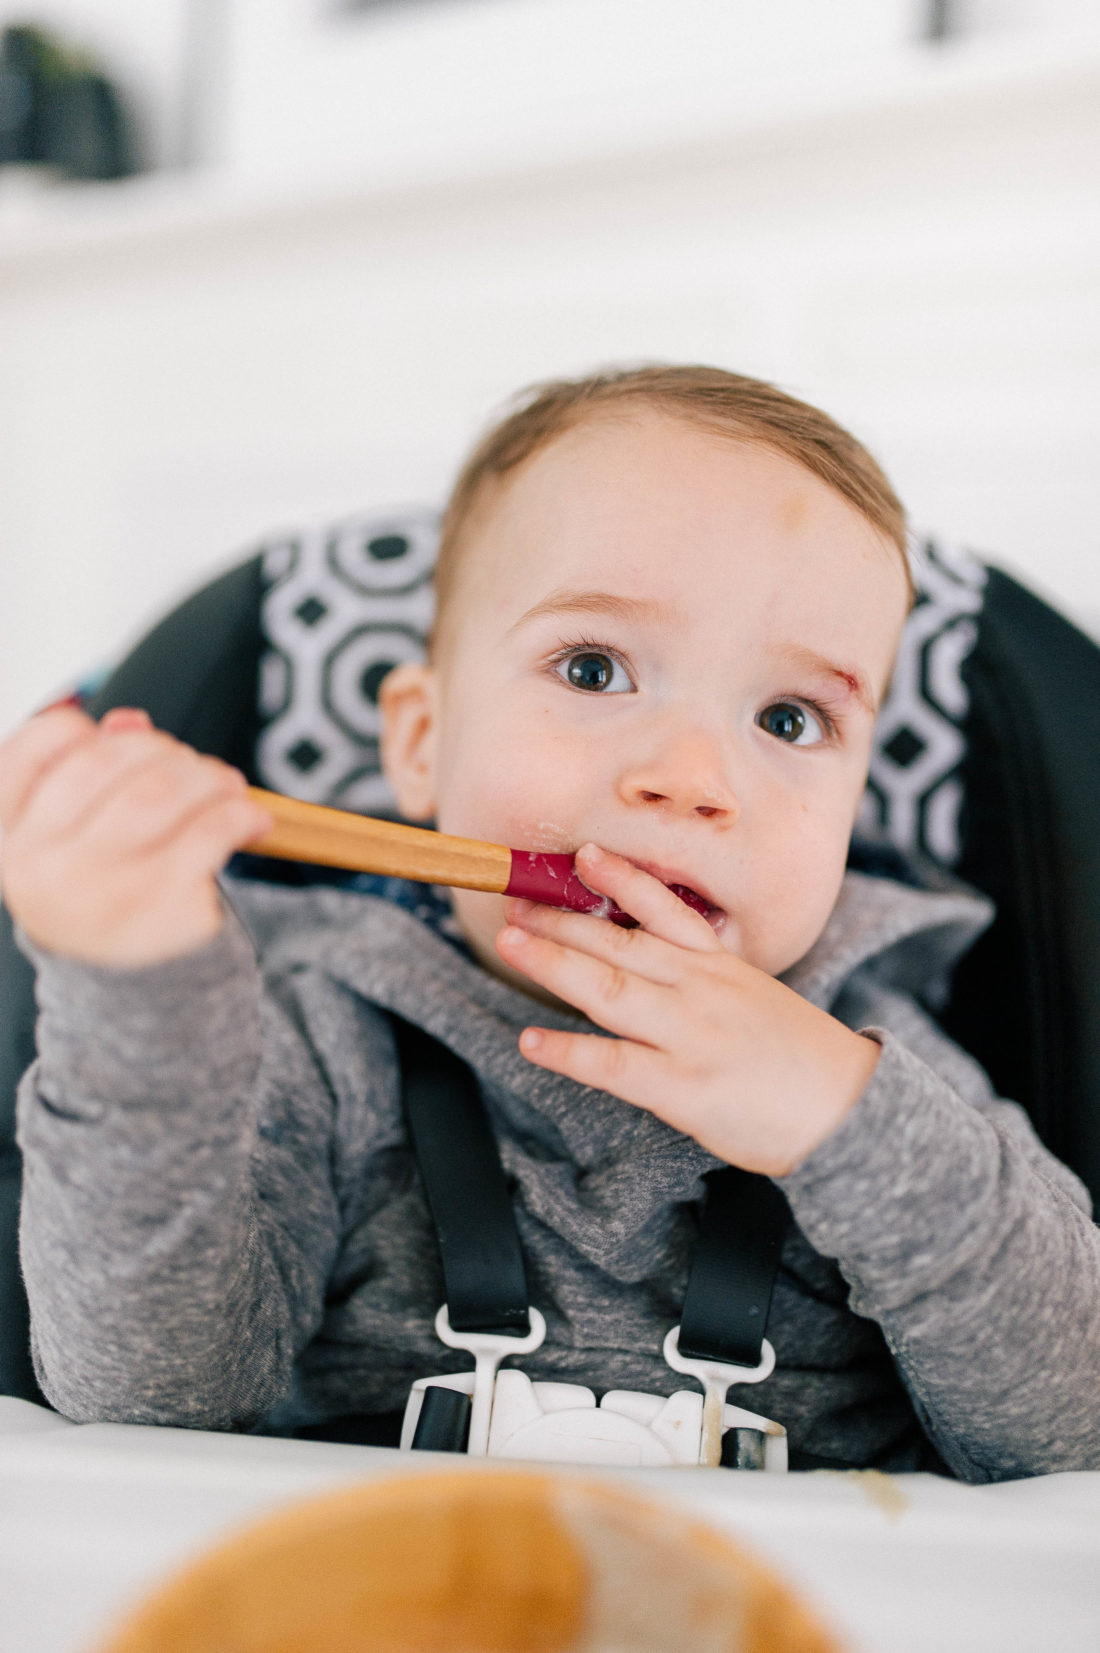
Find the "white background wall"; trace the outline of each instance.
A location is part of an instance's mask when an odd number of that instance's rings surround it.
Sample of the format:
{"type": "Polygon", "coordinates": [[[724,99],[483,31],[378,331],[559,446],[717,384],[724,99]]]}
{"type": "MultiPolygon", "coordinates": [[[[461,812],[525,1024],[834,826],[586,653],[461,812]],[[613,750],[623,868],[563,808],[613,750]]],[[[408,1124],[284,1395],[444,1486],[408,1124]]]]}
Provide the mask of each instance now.
{"type": "Polygon", "coordinates": [[[932,49],[913,44],[919,7],[890,0],[784,1],[767,9],[707,0],[453,0],[326,20],[319,0],[235,0],[206,142],[223,156],[220,169],[22,200],[0,189],[0,727],[117,651],[174,599],[268,530],[392,502],[439,499],[466,443],[506,394],[533,378],[624,358],[703,359],[771,377],[849,421],[887,465],[917,519],[984,549],[1100,631],[1100,383],[1100,33],[1071,31],[1082,8],[1067,1],[973,0],[971,37],[932,49]]]}

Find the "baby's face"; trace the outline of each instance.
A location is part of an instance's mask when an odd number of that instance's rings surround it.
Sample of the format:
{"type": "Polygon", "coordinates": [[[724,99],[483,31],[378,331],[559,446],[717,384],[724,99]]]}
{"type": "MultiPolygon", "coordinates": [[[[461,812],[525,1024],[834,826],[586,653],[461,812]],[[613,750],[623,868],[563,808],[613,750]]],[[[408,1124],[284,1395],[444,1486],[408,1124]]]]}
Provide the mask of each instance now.
{"type": "MultiPolygon", "coordinates": [[[[386,739],[387,767],[405,813],[435,814],[439,830],[525,849],[572,852],[588,840],[626,857],[664,881],[690,886],[712,904],[709,920],[725,947],[774,976],[798,961],[819,935],[839,893],[853,821],[865,783],[875,712],[887,683],[906,609],[906,584],[897,552],[855,508],[801,466],[768,450],[707,433],[674,418],[643,412],[583,423],[540,452],[482,504],[467,533],[446,646],[436,668],[402,668],[423,697],[416,739],[386,739]]],[[[504,896],[455,890],[454,906],[471,948],[489,971],[537,997],[544,995],[504,966],[492,943],[504,920],[504,896]]]]}

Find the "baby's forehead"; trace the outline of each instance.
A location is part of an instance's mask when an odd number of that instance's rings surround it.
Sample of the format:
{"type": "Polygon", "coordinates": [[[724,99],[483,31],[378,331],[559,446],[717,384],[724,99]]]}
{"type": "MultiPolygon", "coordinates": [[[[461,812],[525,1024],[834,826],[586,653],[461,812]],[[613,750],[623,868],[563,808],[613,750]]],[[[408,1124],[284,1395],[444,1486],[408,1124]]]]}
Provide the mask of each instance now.
{"type": "MultiPolygon", "coordinates": [[[[666,535],[670,552],[682,557],[697,547],[700,527],[721,535],[726,528],[731,552],[739,541],[739,529],[773,521],[789,534],[816,523],[827,523],[831,532],[881,539],[881,535],[851,498],[796,458],[764,441],[738,437],[659,410],[608,410],[581,420],[553,437],[504,475],[484,478],[469,512],[466,536],[471,546],[494,541],[496,532],[522,522],[525,529],[588,526],[607,529],[626,523],[666,535]]],[[[593,534],[592,555],[623,549],[614,533],[593,534]]]]}
{"type": "MultiPolygon", "coordinates": [[[[794,459],[762,443],[745,441],[659,414],[585,419],[557,436],[505,476],[486,479],[463,527],[456,580],[478,604],[511,622],[562,590],[604,593],[613,598],[649,597],[665,630],[676,624],[677,600],[685,597],[690,629],[706,631],[721,614],[736,608],[742,639],[786,621],[795,636],[807,611],[859,608],[867,587],[889,581],[903,598],[898,551],[851,501],[794,459]]],[[[867,614],[864,629],[890,629],[893,619],[867,614]]],[[[466,623],[476,617],[464,603],[466,623]]]]}

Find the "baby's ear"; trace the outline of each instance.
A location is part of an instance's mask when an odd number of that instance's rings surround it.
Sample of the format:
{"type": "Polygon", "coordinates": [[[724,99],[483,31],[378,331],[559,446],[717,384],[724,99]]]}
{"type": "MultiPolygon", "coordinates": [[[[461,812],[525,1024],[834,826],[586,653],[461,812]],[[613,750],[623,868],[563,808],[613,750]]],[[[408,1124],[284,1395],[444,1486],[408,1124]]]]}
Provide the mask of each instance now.
{"type": "Polygon", "coordinates": [[[380,750],[383,770],[395,794],[401,814],[409,821],[432,819],[436,812],[437,681],[435,671],[429,665],[407,663],[395,667],[384,679],[377,694],[382,720],[380,750]]]}

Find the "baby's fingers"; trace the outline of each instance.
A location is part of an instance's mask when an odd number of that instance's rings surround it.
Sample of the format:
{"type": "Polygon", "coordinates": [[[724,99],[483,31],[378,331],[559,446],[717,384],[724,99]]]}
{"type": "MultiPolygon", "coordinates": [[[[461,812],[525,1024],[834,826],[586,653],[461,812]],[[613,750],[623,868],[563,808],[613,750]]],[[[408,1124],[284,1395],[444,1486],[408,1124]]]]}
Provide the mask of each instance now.
{"type": "Polygon", "coordinates": [[[498,951],[507,964],[579,1010],[608,1031],[655,1046],[674,1033],[675,1006],[668,986],[643,978],[630,969],[527,930],[510,925],[495,938],[498,951]]]}
{"type": "Polygon", "coordinates": [[[152,719],[144,709],[131,707],[117,707],[107,711],[99,721],[99,730],[113,733],[124,732],[141,732],[153,728],[152,719]]]}
{"type": "Polygon", "coordinates": [[[572,1079],[585,1086],[607,1092],[633,1104],[658,1112],[668,1083],[664,1070],[664,1059],[658,1051],[630,1040],[529,1027],[520,1035],[519,1046],[522,1055],[534,1064],[572,1079]]]}
{"type": "Polygon", "coordinates": [[[213,789],[208,797],[199,800],[181,823],[172,841],[163,852],[176,870],[183,875],[218,874],[235,851],[272,829],[272,818],[250,800],[244,789],[238,792],[213,789]]]}
{"type": "Polygon", "coordinates": [[[93,720],[75,706],[63,705],[37,715],[20,728],[0,746],[0,827],[10,829],[19,818],[34,793],[48,772],[74,749],[94,739],[97,730],[93,720]]]}
{"type": "Polygon", "coordinates": [[[256,817],[262,814],[249,803],[244,775],[217,759],[202,755],[166,736],[154,735],[151,740],[130,736],[117,738],[122,763],[129,746],[129,764],[112,777],[114,785],[104,786],[80,822],[80,839],[90,852],[107,859],[151,853],[193,830],[194,822],[222,805],[244,803],[256,817]]]}
{"type": "Polygon", "coordinates": [[[689,904],[657,878],[623,857],[603,850],[589,842],[576,853],[576,864],[583,881],[597,893],[608,897],[633,918],[652,936],[695,952],[717,952],[722,950],[716,935],[701,911],[689,904]]]}

